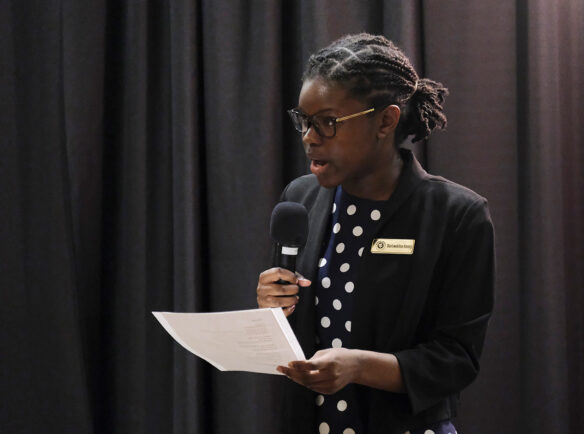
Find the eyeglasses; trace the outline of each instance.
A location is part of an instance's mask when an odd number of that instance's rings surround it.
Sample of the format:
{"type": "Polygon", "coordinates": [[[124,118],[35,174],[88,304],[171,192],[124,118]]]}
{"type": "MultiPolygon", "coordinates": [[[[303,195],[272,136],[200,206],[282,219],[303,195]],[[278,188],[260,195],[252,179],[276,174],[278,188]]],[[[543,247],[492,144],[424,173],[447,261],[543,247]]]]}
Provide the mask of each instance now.
{"type": "Polygon", "coordinates": [[[333,138],[336,134],[336,125],[345,121],[351,119],[373,112],[376,108],[371,108],[360,112],[338,118],[319,115],[308,116],[297,109],[288,110],[288,113],[296,130],[304,135],[308,130],[312,126],[319,135],[324,138],[333,138]]]}

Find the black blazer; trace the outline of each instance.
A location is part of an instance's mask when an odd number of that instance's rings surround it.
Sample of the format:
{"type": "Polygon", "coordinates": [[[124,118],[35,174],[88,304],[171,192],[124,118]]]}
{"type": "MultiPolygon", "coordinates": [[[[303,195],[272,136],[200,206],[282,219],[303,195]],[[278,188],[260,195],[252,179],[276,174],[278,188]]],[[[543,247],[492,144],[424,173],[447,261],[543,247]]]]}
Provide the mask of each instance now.
{"type": "MultiPolygon", "coordinates": [[[[371,238],[415,239],[414,253],[410,255],[375,254],[366,248],[363,253],[357,280],[352,323],[352,346],[356,348],[395,354],[399,361],[407,394],[399,394],[358,386],[358,400],[362,416],[368,427],[367,432],[400,433],[455,416],[457,394],[474,380],[479,370],[479,360],[494,299],[494,251],[493,228],[485,199],[469,189],[425,172],[410,151],[401,149],[404,165],[396,189],[384,206],[377,231],[371,238]]],[[[295,180],[287,186],[281,199],[303,203],[309,212],[309,232],[307,242],[297,261],[297,270],[311,280],[315,280],[318,260],[327,241],[334,190],[320,187],[314,175],[307,175],[295,180]]],[[[289,381],[285,383],[283,432],[308,433],[315,429],[315,393],[289,381]]],[[[289,320],[307,357],[315,353],[315,327],[314,289],[309,287],[300,289],[300,300],[289,320]]]]}

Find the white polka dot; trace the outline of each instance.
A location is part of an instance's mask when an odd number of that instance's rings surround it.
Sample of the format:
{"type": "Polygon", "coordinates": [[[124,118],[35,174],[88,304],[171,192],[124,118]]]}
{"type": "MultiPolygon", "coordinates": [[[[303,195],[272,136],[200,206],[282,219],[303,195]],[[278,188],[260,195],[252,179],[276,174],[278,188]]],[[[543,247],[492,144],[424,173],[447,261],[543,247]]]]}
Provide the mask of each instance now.
{"type": "Polygon", "coordinates": [[[337,409],[342,412],[343,410],[344,412],[347,408],[347,402],[344,400],[339,400],[337,404],[337,409]]]}
{"type": "Polygon", "coordinates": [[[344,243],[341,243],[337,244],[336,248],[336,252],[338,253],[342,253],[343,252],[345,248],[345,244],[344,243]]]}
{"type": "Polygon", "coordinates": [[[328,261],[324,258],[320,258],[318,266],[321,267],[325,266],[327,262],[328,261]]]}
{"type": "Polygon", "coordinates": [[[358,252],[358,255],[361,257],[364,250],[364,247],[361,247],[358,252]]]}
{"type": "Polygon", "coordinates": [[[332,342],[332,347],[335,348],[341,348],[342,346],[342,341],[338,338],[334,338],[332,342]]]}
{"type": "Polygon", "coordinates": [[[351,332],[351,327],[352,325],[351,321],[346,321],[345,326],[346,330],[350,332],[351,332]]]}
{"type": "Polygon", "coordinates": [[[347,214],[350,215],[354,215],[356,211],[356,206],[354,205],[350,205],[347,209],[347,214]]]}
{"type": "Polygon", "coordinates": [[[350,269],[350,265],[347,263],[343,263],[340,268],[340,271],[344,273],[345,272],[349,270],[350,269]]]}
{"type": "Polygon", "coordinates": [[[351,428],[346,428],[343,432],[343,434],[355,434],[355,431],[351,428]]]}
{"type": "Polygon", "coordinates": [[[331,281],[329,277],[326,277],[322,279],[321,283],[324,288],[329,288],[331,284],[331,281]]]}
{"type": "Polygon", "coordinates": [[[341,227],[339,223],[336,223],[333,228],[333,231],[335,234],[339,232],[341,227]]]}
{"type": "Polygon", "coordinates": [[[379,220],[381,216],[381,214],[379,210],[373,210],[370,215],[371,219],[375,221],[379,220]]]}
{"type": "Polygon", "coordinates": [[[324,403],[324,399],[325,399],[323,395],[317,395],[316,399],[316,403],[319,407],[320,406],[324,403]]]}
{"type": "Polygon", "coordinates": [[[342,304],[340,300],[336,299],[335,299],[332,304],[334,308],[334,309],[339,310],[342,308],[342,304]]]}
{"type": "Polygon", "coordinates": [[[354,283],[350,281],[345,284],[345,288],[346,292],[351,293],[354,289],[354,283]]]}
{"type": "Polygon", "coordinates": [[[432,430],[426,430],[425,429],[424,434],[434,434],[436,433],[432,430]]]}
{"type": "Polygon", "coordinates": [[[316,295],[315,297],[315,306],[318,305],[319,301],[318,297],[316,295]]]}
{"type": "Polygon", "coordinates": [[[329,318],[325,316],[323,318],[322,316],[321,323],[322,327],[327,328],[330,326],[331,322],[329,318]]]}
{"type": "Polygon", "coordinates": [[[332,209],[332,213],[334,214],[336,210],[336,203],[333,203],[332,209]]]}
{"type": "Polygon", "coordinates": [[[355,226],[352,232],[354,236],[358,236],[362,235],[363,231],[362,227],[360,226],[355,226]]]}
{"type": "Polygon", "coordinates": [[[319,426],[319,434],[329,434],[330,430],[330,429],[329,425],[325,422],[322,422],[319,426]]]}

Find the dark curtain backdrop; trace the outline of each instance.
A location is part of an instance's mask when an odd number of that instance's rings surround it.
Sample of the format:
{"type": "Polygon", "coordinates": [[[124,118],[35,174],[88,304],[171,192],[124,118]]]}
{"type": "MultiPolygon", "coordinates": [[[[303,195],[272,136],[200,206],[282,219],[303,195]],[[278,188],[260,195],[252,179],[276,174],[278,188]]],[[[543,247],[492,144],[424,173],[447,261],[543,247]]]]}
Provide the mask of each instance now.
{"type": "Polygon", "coordinates": [[[301,72],[308,54],[343,34],[361,31],[382,33],[403,47],[422,75],[444,82],[452,92],[445,105],[450,127],[415,149],[427,169],[470,187],[489,199],[497,236],[497,303],[487,340],[480,378],[464,392],[457,425],[461,433],[580,433],[584,424],[584,226],[584,6],[582,0],[402,1],[311,0],[295,1],[190,0],[0,1],[0,392],[0,432],[5,433],[273,433],[275,424],[268,376],[245,373],[220,373],[175,344],[154,319],[150,311],[219,311],[254,307],[257,274],[269,265],[268,217],[284,184],[307,170],[299,140],[284,112],[296,104],[301,72]]]}

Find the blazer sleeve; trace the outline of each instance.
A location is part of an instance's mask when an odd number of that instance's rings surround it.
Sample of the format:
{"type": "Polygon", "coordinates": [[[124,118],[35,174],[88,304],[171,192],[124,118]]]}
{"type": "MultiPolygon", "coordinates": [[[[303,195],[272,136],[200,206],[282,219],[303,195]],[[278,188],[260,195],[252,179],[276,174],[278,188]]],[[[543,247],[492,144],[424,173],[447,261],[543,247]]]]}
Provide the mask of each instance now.
{"type": "Polygon", "coordinates": [[[457,394],[475,379],[479,371],[479,359],[481,354],[487,327],[494,306],[494,231],[485,199],[481,198],[470,204],[454,228],[452,249],[449,249],[449,256],[443,263],[443,278],[438,287],[438,294],[430,315],[433,319],[423,341],[412,348],[395,353],[399,363],[405,388],[414,414],[431,407],[449,396],[457,394]]]}

